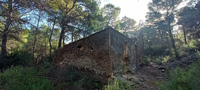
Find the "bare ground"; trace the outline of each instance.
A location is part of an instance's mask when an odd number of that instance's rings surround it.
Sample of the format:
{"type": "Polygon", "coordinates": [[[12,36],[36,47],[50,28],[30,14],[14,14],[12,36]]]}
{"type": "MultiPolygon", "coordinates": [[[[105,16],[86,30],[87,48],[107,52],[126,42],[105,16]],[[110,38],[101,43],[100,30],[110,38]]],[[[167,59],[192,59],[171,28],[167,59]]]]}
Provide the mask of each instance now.
{"type": "Polygon", "coordinates": [[[140,67],[137,71],[136,69],[137,72],[133,74],[131,73],[130,73],[123,75],[121,75],[123,76],[119,79],[123,82],[127,83],[133,87],[133,90],[159,90],[159,86],[161,83],[162,82],[167,79],[167,72],[166,72],[164,67],[160,65],[158,65],[154,63],[149,63],[151,64],[140,67]]]}

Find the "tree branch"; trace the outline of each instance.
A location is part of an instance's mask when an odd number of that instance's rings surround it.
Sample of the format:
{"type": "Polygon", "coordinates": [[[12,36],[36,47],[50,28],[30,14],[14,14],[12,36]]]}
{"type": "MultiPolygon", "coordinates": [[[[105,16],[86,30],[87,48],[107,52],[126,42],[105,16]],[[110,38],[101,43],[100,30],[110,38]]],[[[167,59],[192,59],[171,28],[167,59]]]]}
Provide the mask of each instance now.
{"type": "Polygon", "coordinates": [[[20,18],[29,13],[34,10],[32,8],[31,10],[26,12],[22,15],[18,18],[20,18]]]}
{"type": "Polygon", "coordinates": [[[66,12],[67,14],[75,7],[76,1],[76,0],[73,1],[73,6],[66,12]]]}

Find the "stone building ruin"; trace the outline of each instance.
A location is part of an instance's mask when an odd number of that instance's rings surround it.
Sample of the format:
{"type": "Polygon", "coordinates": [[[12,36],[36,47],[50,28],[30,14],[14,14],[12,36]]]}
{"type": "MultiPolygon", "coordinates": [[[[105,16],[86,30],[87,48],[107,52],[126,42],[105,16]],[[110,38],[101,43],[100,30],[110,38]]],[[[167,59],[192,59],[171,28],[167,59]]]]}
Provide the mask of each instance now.
{"type": "Polygon", "coordinates": [[[89,71],[97,75],[101,76],[105,78],[109,78],[116,74],[120,73],[122,72],[124,67],[126,67],[129,71],[134,72],[134,71],[138,65],[142,62],[143,54],[143,39],[142,32],[141,32],[136,36],[137,38],[132,39],[128,38],[119,32],[111,28],[107,28],[103,30],[89,36],[69,44],[55,51],[54,63],[58,66],[66,67],[67,66],[73,66],[79,69],[89,71]]]}

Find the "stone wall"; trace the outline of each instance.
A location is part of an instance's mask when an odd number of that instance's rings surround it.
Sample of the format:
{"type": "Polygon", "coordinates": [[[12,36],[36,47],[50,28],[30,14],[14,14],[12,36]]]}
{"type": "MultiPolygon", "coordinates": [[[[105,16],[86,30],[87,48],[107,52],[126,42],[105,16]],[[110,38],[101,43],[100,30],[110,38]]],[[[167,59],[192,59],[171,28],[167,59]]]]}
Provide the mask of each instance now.
{"type": "Polygon", "coordinates": [[[77,41],[64,46],[64,47],[59,49],[55,51],[55,56],[54,61],[57,66],[64,66],[62,67],[70,66],[74,66],[79,69],[88,71],[89,72],[99,75],[105,78],[113,77],[111,75],[116,74],[122,72],[123,67],[127,67],[128,70],[134,72],[137,62],[137,54],[135,53],[141,53],[136,51],[140,50],[139,49],[137,50],[136,46],[140,46],[141,44],[136,45],[136,42],[131,39],[128,38],[122,34],[115,30],[111,28],[108,28],[104,30],[94,34],[90,36],[77,41]]]}
{"type": "Polygon", "coordinates": [[[121,33],[115,30],[110,30],[111,47],[111,51],[110,54],[111,58],[110,58],[113,62],[113,67],[112,65],[113,71],[114,73],[118,73],[121,72],[122,68],[125,66],[130,70],[128,71],[132,71],[133,72],[136,66],[135,63],[135,58],[136,56],[134,41],[121,34],[121,33]]]}
{"type": "Polygon", "coordinates": [[[144,63],[143,57],[144,55],[144,47],[143,34],[141,30],[137,37],[136,42],[136,49],[137,47],[136,54],[136,64],[139,65],[144,63]]]}
{"type": "Polygon", "coordinates": [[[136,54],[135,62],[137,66],[135,67],[139,67],[139,65],[144,63],[143,57],[144,53],[144,46],[143,35],[143,31],[141,30],[135,31],[133,30],[128,32],[128,37],[132,39],[134,41],[135,45],[135,49],[133,50],[137,53],[136,54]]]}
{"type": "Polygon", "coordinates": [[[108,33],[109,35],[108,30],[105,30],[98,33],[96,33],[88,37],[69,44],[55,51],[55,58],[54,58],[56,65],[60,66],[71,65],[77,67],[78,69],[82,69],[87,70],[96,74],[104,76],[109,77],[112,75],[111,64],[112,64],[109,58],[109,52],[108,33]]]}

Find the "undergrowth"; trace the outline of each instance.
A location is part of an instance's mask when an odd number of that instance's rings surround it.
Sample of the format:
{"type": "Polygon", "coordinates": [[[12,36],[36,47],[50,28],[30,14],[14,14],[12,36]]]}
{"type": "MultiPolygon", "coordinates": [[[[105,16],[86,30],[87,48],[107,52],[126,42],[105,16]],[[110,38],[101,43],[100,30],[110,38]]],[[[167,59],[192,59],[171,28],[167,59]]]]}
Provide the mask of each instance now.
{"type": "Polygon", "coordinates": [[[110,84],[104,86],[104,90],[132,90],[131,87],[132,86],[127,85],[129,84],[124,83],[121,81],[117,79],[116,80],[115,78],[114,83],[110,84]]]}
{"type": "Polygon", "coordinates": [[[18,66],[16,65],[27,66],[31,66],[33,64],[32,59],[33,59],[32,54],[25,50],[20,50],[22,51],[16,51],[10,54],[9,54],[2,59],[0,61],[0,69],[3,70],[1,69],[6,69],[12,66],[18,66]]]}
{"type": "Polygon", "coordinates": [[[32,67],[24,67],[20,66],[17,66],[7,69],[2,73],[0,73],[0,90],[53,90],[53,87],[50,81],[46,78],[38,75],[38,73],[36,69],[32,67]]]}
{"type": "Polygon", "coordinates": [[[198,53],[197,52],[196,56],[198,59],[197,63],[192,64],[189,66],[187,67],[189,68],[183,68],[185,69],[178,68],[173,71],[169,73],[169,80],[165,82],[165,83],[161,85],[161,90],[200,90],[200,76],[199,78],[200,74],[200,54],[198,53]]]}

